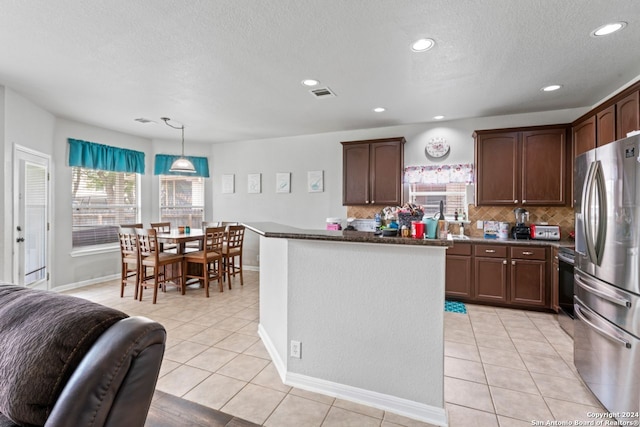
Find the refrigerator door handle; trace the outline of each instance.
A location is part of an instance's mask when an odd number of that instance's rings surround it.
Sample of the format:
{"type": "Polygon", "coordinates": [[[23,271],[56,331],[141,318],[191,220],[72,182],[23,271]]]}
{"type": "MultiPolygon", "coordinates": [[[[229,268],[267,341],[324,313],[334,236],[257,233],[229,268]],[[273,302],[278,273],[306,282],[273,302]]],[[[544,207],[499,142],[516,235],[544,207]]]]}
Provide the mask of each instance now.
{"type": "Polygon", "coordinates": [[[594,240],[592,230],[592,221],[593,185],[594,185],[595,167],[596,162],[592,162],[589,166],[582,195],[583,222],[584,244],[586,247],[586,255],[591,262],[595,262],[597,258],[593,242],[594,240]]]}
{"type": "Polygon", "coordinates": [[[595,324],[588,320],[578,304],[574,304],[574,311],[577,317],[592,329],[604,337],[623,346],[628,349],[632,348],[631,347],[631,343],[628,341],[617,336],[613,335],[601,328],[595,325],[595,324]]]}
{"type": "Polygon", "coordinates": [[[596,255],[596,264],[601,266],[604,250],[604,246],[606,239],[607,212],[606,185],[602,163],[598,160],[595,164],[594,179],[597,191],[598,205],[597,232],[594,244],[594,247],[596,255]]]}
{"type": "Polygon", "coordinates": [[[631,301],[612,295],[607,294],[607,293],[597,289],[588,285],[581,276],[575,274],[574,280],[575,284],[576,284],[587,291],[601,298],[626,308],[631,308],[631,301]]]}

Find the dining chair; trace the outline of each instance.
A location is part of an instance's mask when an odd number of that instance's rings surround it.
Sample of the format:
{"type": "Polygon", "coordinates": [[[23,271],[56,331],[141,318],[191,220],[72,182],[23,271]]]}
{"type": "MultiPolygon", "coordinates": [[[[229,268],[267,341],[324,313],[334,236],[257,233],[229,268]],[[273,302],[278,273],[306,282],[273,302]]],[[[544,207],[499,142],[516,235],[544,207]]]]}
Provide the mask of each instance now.
{"type": "MultiPolygon", "coordinates": [[[[223,278],[224,274],[222,250],[225,234],[225,227],[207,227],[205,230],[205,236],[203,242],[203,249],[196,252],[192,252],[184,254],[182,267],[183,275],[183,283],[186,285],[187,278],[196,278],[203,281],[206,297],[209,298],[209,282],[213,279],[218,279],[219,291],[223,292],[223,278]],[[197,266],[191,266],[188,264],[197,264],[197,266]]],[[[183,294],[185,288],[183,285],[183,294]]]]}
{"type": "Polygon", "coordinates": [[[230,225],[226,227],[225,240],[223,247],[224,266],[228,283],[229,290],[231,287],[231,278],[238,274],[240,275],[240,284],[243,285],[243,265],[242,256],[245,227],[241,225],[230,225]],[[236,258],[238,258],[238,267],[235,263],[236,258]]]}
{"type": "Polygon", "coordinates": [[[131,224],[120,224],[120,227],[123,228],[143,228],[143,224],[141,223],[133,223],[131,224]]]}
{"type": "Polygon", "coordinates": [[[218,227],[223,226],[222,222],[218,221],[202,221],[202,228],[203,230],[207,228],[214,227],[218,227]]]}
{"type": "MultiPolygon", "coordinates": [[[[159,233],[171,233],[171,222],[157,222],[155,223],[150,223],[151,228],[156,230],[159,233]]],[[[160,251],[164,252],[177,253],[177,245],[173,244],[161,243],[160,246],[160,251]]]]}
{"type": "Polygon", "coordinates": [[[118,233],[119,237],[121,260],[121,298],[123,297],[126,284],[134,284],[134,299],[137,299],[140,277],[140,272],[137,245],[137,236],[135,227],[125,227],[121,226],[118,233]]]}
{"type": "Polygon", "coordinates": [[[154,291],[153,300],[153,304],[156,304],[158,288],[161,284],[165,291],[167,282],[178,281],[178,286],[184,289],[184,284],[181,272],[182,262],[182,255],[165,252],[160,252],[157,236],[157,231],[153,228],[149,229],[136,229],[138,254],[141,268],[139,291],[139,300],[142,301],[143,289],[148,286],[152,286],[154,291]],[[148,275],[148,269],[152,269],[152,274],[148,275]],[[172,265],[171,269],[167,269],[168,265],[172,265]],[[179,266],[174,269],[173,264],[179,266]]]}

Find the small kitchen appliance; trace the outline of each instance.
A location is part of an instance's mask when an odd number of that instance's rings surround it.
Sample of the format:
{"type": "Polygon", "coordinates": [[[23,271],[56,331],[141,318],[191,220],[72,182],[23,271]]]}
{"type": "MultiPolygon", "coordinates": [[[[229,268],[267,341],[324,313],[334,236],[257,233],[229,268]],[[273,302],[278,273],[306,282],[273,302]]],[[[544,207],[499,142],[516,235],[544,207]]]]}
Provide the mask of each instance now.
{"type": "Polygon", "coordinates": [[[530,235],[531,239],[542,240],[560,240],[560,227],[551,225],[540,225],[532,224],[530,227],[531,233],[530,235]]]}
{"type": "Polygon", "coordinates": [[[531,231],[530,227],[526,225],[529,217],[529,214],[527,210],[523,208],[515,208],[514,211],[516,225],[512,229],[512,237],[515,239],[531,239],[531,231]]]}

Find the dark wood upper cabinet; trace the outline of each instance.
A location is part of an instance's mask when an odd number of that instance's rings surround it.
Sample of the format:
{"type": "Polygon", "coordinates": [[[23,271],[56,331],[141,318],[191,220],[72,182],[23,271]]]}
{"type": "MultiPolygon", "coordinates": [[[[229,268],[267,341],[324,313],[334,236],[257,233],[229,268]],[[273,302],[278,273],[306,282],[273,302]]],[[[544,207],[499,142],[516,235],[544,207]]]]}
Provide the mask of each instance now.
{"type": "Polygon", "coordinates": [[[565,205],[567,200],[566,196],[567,182],[566,158],[567,154],[567,131],[565,127],[560,129],[551,129],[522,132],[521,136],[522,142],[522,192],[521,196],[523,205],[537,204],[542,205],[565,205]]]}
{"type": "Polygon", "coordinates": [[[618,139],[626,137],[627,133],[636,130],[640,130],[640,91],[636,91],[616,103],[617,117],[617,135],[618,139]]]}
{"type": "Polygon", "coordinates": [[[474,132],[475,144],[475,159],[477,175],[476,187],[477,191],[476,204],[480,206],[485,205],[552,205],[561,206],[567,204],[567,189],[570,178],[567,168],[567,154],[570,150],[567,141],[567,125],[545,126],[527,129],[523,128],[516,131],[478,131],[474,132]]]}
{"type": "Polygon", "coordinates": [[[611,105],[611,106],[601,111],[596,114],[596,131],[597,135],[596,142],[596,146],[603,146],[616,140],[616,109],[615,105],[611,105]]]}
{"type": "Polygon", "coordinates": [[[402,181],[404,160],[403,156],[405,139],[401,137],[360,141],[352,141],[340,142],[343,146],[343,205],[402,205],[402,181]]]}
{"type": "Polygon", "coordinates": [[[491,133],[485,133],[475,132],[474,136],[475,140],[475,160],[477,175],[477,181],[476,188],[477,192],[476,205],[510,205],[518,202],[519,196],[519,167],[518,144],[519,132],[491,133]]]}
{"type": "Polygon", "coordinates": [[[596,147],[596,117],[594,115],[581,122],[574,125],[572,129],[574,149],[574,155],[577,156],[596,147]]]}

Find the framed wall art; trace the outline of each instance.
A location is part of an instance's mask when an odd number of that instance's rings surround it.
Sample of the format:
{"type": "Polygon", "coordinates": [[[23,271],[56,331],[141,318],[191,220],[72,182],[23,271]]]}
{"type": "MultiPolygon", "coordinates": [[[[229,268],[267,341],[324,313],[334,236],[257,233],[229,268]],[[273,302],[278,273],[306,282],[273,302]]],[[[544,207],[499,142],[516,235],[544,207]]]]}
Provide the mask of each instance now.
{"type": "Polygon", "coordinates": [[[226,175],[222,175],[222,193],[225,194],[230,194],[234,193],[234,174],[224,174],[226,175]]]}
{"type": "Polygon", "coordinates": [[[290,193],[290,173],[277,173],[276,176],[276,193],[290,193]]]}
{"type": "Polygon", "coordinates": [[[323,192],[323,171],[322,170],[318,171],[308,171],[308,192],[323,192]]]}
{"type": "Polygon", "coordinates": [[[261,193],[261,175],[262,174],[259,173],[255,174],[248,174],[247,187],[247,192],[250,194],[254,194],[261,193]]]}

